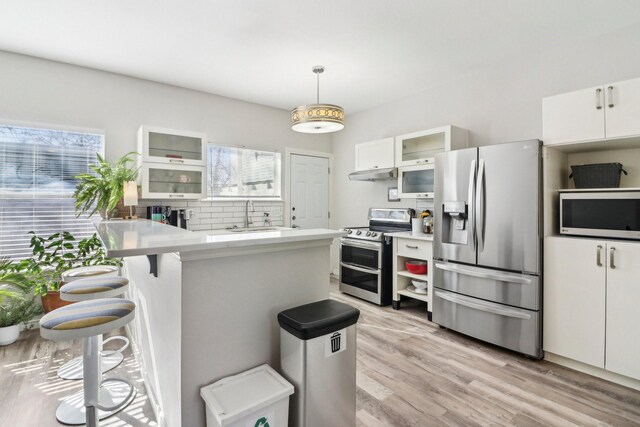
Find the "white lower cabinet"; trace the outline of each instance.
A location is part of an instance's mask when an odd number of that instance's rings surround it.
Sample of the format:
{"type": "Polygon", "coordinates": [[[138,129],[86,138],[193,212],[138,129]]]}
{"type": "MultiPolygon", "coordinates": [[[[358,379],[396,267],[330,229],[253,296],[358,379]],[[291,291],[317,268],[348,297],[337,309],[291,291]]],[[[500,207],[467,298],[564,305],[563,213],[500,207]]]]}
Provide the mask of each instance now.
{"type": "MultiPolygon", "coordinates": [[[[395,309],[399,309],[402,296],[422,301],[427,303],[427,309],[430,314],[432,311],[433,270],[432,249],[432,241],[424,235],[417,237],[413,236],[399,237],[394,235],[393,254],[393,281],[392,304],[395,309]],[[406,270],[406,262],[412,260],[427,261],[427,274],[414,274],[406,270]],[[422,282],[427,282],[427,293],[417,293],[412,284],[412,280],[418,280],[422,282]]],[[[429,320],[432,318],[428,315],[429,320]]]]}
{"type": "Polygon", "coordinates": [[[629,377],[640,379],[640,326],[638,322],[640,310],[640,243],[614,242],[607,242],[607,282],[606,311],[606,346],[605,369],[629,377]]]}
{"type": "Polygon", "coordinates": [[[640,380],[640,328],[634,325],[640,297],[640,243],[633,243],[562,237],[547,237],[545,241],[544,262],[544,321],[543,346],[545,351],[613,372],[640,380]]]}

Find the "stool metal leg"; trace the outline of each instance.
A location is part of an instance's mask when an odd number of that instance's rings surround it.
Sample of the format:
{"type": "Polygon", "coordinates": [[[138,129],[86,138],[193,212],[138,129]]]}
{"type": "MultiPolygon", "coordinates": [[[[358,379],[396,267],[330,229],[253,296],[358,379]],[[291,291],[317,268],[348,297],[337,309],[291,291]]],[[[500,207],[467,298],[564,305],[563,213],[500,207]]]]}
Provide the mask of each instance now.
{"type": "Polygon", "coordinates": [[[94,427],[98,426],[98,420],[106,418],[123,409],[131,403],[136,393],[135,387],[131,383],[118,379],[108,379],[102,380],[100,365],[101,353],[99,349],[102,336],[94,336],[83,339],[83,367],[84,389],[66,398],[57,408],[56,417],[62,424],[75,425],[85,424],[94,427]]]}
{"type": "MultiPolygon", "coordinates": [[[[115,368],[121,364],[124,359],[123,353],[129,346],[129,339],[123,336],[113,336],[102,342],[100,348],[101,350],[100,355],[101,371],[103,374],[115,368]],[[124,343],[118,350],[103,350],[102,345],[115,340],[121,341],[124,343]]],[[[83,372],[82,361],[83,357],[79,356],[63,364],[57,371],[58,377],[69,380],[79,380],[83,379],[83,372]]]]}
{"type": "Polygon", "coordinates": [[[86,423],[87,427],[98,427],[98,415],[96,405],[98,405],[99,391],[99,387],[101,379],[100,364],[100,351],[102,336],[94,336],[83,339],[83,356],[84,400],[84,405],[86,409],[86,423]]]}

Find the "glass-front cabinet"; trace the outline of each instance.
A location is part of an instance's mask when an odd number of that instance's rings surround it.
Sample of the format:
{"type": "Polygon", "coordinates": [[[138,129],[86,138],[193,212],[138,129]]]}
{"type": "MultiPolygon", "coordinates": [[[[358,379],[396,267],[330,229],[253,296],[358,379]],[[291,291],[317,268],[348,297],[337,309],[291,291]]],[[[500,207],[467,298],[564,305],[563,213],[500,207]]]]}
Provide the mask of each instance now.
{"type": "Polygon", "coordinates": [[[442,127],[416,132],[395,137],[395,153],[396,163],[398,167],[430,164],[434,164],[434,158],[436,154],[446,151],[454,150],[467,147],[468,139],[468,132],[464,129],[454,126],[448,125],[442,127]]]}
{"type": "Polygon", "coordinates": [[[181,165],[206,166],[207,142],[207,138],[205,134],[196,132],[174,130],[148,126],[141,126],[138,131],[138,151],[141,155],[143,162],[148,162],[181,165]]]}
{"type": "Polygon", "coordinates": [[[425,165],[402,167],[398,168],[398,192],[400,198],[433,198],[435,190],[434,182],[435,172],[433,163],[425,165]]]}
{"type": "Polygon", "coordinates": [[[165,165],[157,163],[143,163],[140,172],[142,192],[142,198],[165,199],[203,199],[207,197],[207,189],[206,168],[201,167],[187,166],[165,165]]]}

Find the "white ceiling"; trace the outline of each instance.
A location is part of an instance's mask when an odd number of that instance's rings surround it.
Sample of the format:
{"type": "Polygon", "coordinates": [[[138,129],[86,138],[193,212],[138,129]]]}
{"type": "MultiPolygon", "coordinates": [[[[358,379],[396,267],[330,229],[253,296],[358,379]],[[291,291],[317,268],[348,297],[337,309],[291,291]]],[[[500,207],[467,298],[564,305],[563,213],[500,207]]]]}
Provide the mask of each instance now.
{"type": "Polygon", "coordinates": [[[640,1],[636,0],[229,0],[1,0],[0,5],[0,49],[133,76],[286,109],[315,101],[315,77],[311,70],[312,65],[321,64],[327,68],[321,79],[321,101],[342,105],[348,114],[401,98],[515,57],[587,38],[640,22],[640,1]]]}

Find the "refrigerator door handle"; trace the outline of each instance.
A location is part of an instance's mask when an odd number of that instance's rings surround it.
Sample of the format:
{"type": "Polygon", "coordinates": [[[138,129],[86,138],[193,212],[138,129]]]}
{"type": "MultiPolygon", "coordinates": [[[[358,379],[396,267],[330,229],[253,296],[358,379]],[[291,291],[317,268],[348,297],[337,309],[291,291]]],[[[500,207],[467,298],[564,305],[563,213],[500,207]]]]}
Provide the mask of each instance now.
{"type": "Polygon", "coordinates": [[[484,212],[485,208],[484,203],[484,178],[485,162],[481,158],[479,161],[478,174],[476,182],[475,207],[475,232],[477,239],[478,252],[482,252],[484,248],[484,212]]]}
{"type": "Polygon", "coordinates": [[[475,158],[471,163],[470,172],[469,182],[468,209],[468,219],[469,227],[471,235],[471,242],[473,251],[476,251],[476,227],[474,210],[475,202],[475,186],[476,164],[475,158]]]}
{"type": "Polygon", "coordinates": [[[440,263],[436,262],[435,267],[439,269],[473,277],[521,284],[530,284],[532,283],[531,279],[516,275],[494,272],[490,273],[475,269],[462,267],[457,265],[440,263]]]}
{"type": "Polygon", "coordinates": [[[500,308],[487,305],[480,302],[480,300],[471,299],[466,297],[451,295],[447,293],[436,291],[435,295],[440,298],[447,300],[455,304],[462,305],[470,308],[503,316],[529,320],[531,315],[518,311],[500,308]]]}

